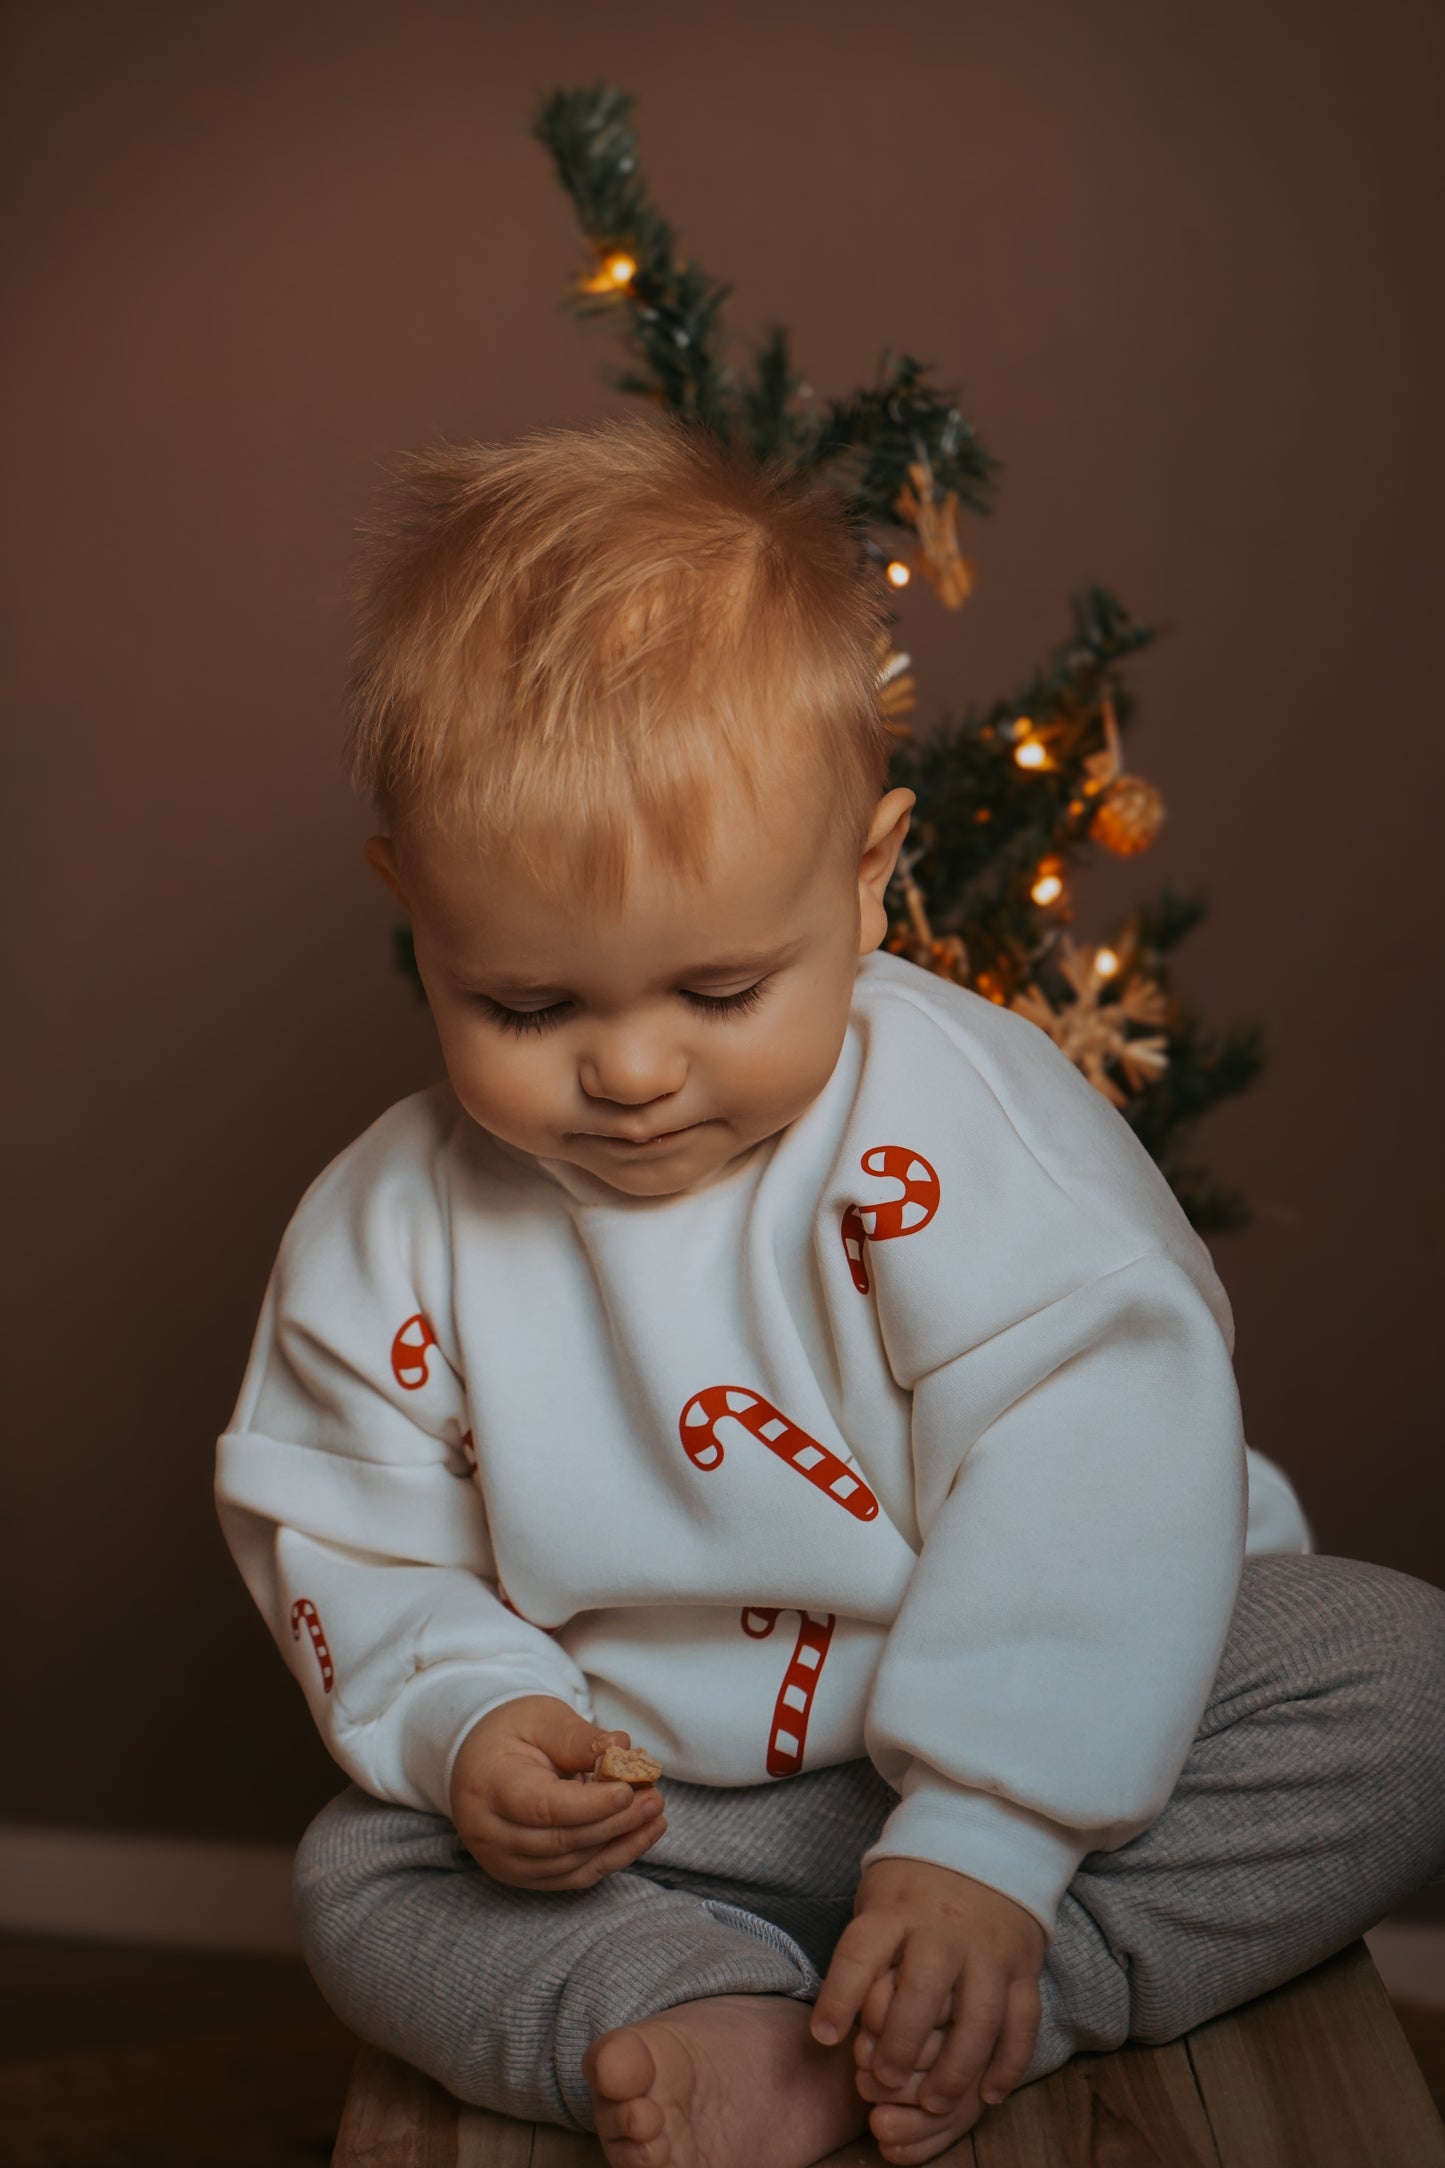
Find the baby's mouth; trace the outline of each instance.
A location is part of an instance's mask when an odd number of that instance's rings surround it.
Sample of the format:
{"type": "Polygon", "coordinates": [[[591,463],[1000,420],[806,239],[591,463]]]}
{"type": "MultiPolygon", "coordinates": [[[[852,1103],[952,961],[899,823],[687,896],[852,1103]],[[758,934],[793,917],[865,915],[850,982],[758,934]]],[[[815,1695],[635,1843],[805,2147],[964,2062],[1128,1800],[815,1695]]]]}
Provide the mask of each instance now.
{"type": "Polygon", "coordinates": [[[644,1137],[635,1138],[611,1132],[584,1132],[583,1134],[598,1141],[602,1141],[626,1151],[644,1151],[665,1145],[689,1133],[702,1125],[697,1122],[665,1131],[652,1133],[644,1137]]]}

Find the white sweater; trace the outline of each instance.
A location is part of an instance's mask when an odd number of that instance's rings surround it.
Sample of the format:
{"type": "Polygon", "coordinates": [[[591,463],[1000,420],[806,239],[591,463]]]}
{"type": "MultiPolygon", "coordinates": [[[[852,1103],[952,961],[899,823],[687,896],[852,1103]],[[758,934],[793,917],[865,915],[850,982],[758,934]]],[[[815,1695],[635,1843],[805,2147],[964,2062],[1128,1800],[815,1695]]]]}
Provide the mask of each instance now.
{"type": "Polygon", "coordinates": [[[443,1084],[399,1103],[342,1154],[308,1191],[284,1239],[217,1474],[218,1511],[234,1556],[338,1763],[374,1796],[446,1815],[452,1762],[469,1727],[507,1699],[547,1692],[654,1752],[677,1779],[739,1786],[868,1755],[902,1798],[868,1857],[911,1855],[969,1874],[1018,1900],[1051,1932],[1058,1901],[1085,1852],[1122,1846],[1163,1809],[1192,1742],[1226,1634],[1248,1532],[1250,1549],[1308,1549],[1308,1529],[1280,1471],[1245,1451],[1230,1360],[1230,1312],[1207,1253],[1129,1128],[1036,1027],[886,954],[860,966],[850,1032],[828,1087],[792,1126],[695,1190],[663,1200],[629,1198],[566,1163],[534,1160],[478,1130],[443,1084]]]}

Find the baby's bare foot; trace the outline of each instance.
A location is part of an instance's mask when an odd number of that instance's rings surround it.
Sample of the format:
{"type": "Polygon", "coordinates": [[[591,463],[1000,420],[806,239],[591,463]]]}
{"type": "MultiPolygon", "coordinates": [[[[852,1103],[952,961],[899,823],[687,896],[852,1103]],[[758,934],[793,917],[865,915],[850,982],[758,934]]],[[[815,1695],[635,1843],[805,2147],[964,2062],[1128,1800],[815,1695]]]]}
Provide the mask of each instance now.
{"type": "Polygon", "coordinates": [[[927,2090],[926,2079],[948,2036],[937,2028],[924,2042],[914,2071],[901,2086],[884,2086],[874,2077],[871,2066],[878,2042],[864,2029],[854,2041],[857,2089],[864,2100],[874,2104],[869,2115],[869,2127],[883,2157],[894,2168],[917,2168],[948,2148],[977,2123],[984,2109],[976,2083],[951,2107],[937,2115],[919,2107],[919,2095],[927,2090]]]}
{"type": "Polygon", "coordinates": [[[947,2112],[932,2115],[916,2104],[926,2074],[915,2072],[901,2089],[877,2089],[860,2073],[857,2088],[864,2098],[876,2100],[867,2121],[883,2158],[894,2168],[917,2168],[944,2152],[977,2123],[984,2110],[976,2084],[947,2112]]]}
{"type": "Polygon", "coordinates": [[[850,2042],[825,2049],[810,2037],[811,2006],[788,1998],[744,1995],[718,1997],[682,2004],[646,2021],[602,2035],[587,2051],[583,2067],[593,2094],[598,2139],[611,2168],[789,2168],[806,2168],[862,2131],[867,2111],[856,2091],[850,2042]]]}

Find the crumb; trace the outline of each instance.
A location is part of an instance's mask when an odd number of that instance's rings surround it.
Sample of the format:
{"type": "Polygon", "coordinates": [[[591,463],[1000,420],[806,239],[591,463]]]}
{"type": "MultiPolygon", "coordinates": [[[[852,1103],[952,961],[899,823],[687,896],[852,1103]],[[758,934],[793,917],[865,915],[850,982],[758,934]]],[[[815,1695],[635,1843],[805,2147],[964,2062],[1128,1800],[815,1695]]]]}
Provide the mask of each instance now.
{"type": "Polygon", "coordinates": [[[592,1774],[595,1780],[621,1781],[637,1788],[652,1784],[662,1773],[661,1764],[644,1751],[608,1745],[597,1757],[592,1774]]]}

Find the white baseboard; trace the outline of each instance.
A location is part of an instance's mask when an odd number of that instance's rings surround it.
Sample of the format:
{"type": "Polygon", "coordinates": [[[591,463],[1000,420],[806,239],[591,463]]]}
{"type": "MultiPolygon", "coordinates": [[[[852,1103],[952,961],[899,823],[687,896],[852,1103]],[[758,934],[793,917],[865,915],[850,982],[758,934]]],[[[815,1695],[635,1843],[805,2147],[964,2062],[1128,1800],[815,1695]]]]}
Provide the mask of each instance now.
{"type": "MultiPolygon", "coordinates": [[[[297,1955],[298,1937],[289,1897],[291,1848],[11,1826],[0,1828],[0,1930],[200,1948],[221,1952],[297,1955]]],[[[1388,1992],[1398,2000],[1445,2010],[1445,1926],[1386,1922],[1365,1937],[1388,1992]]]]}
{"type": "Polygon", "coordinates": [[[11,1826],[0,1828],[0,1930],[189,1947],[225,1952],[296,1956],[299,1940],[289,1900],[291,1848],[11,1826]]]}

